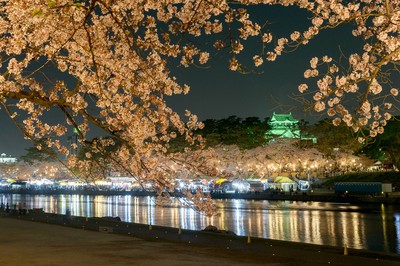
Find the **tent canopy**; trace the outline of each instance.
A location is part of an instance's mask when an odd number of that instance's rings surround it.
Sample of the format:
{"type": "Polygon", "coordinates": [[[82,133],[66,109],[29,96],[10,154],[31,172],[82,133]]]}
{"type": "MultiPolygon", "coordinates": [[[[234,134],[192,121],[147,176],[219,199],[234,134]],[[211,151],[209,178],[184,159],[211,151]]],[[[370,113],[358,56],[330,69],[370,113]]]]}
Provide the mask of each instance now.
{"type": "Polygon", "coordinates": [[[295,183],[295,181],[294,181],[288,177],[282,176],[278,176],[274,179],[274,183],[295,183]]]}

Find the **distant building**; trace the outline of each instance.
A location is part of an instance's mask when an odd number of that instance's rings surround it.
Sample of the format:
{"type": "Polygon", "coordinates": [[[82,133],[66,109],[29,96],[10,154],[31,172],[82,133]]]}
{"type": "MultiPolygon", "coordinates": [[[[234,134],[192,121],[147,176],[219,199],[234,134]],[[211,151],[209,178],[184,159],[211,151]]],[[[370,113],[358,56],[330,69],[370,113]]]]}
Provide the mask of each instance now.
{"type": "Polygon", "coordinates": [[[3,152],[0,156],[0,163],[7,164],[15,163],[17,162],[17,158],[9,156],[8,156],[4,153],[3,152]]]}
{"type": "Polygon", "coordinates": [[[293,117],[291,113],[287,114],[277,114],[274,112],[272,117],[268,123],[270,128],[265,134],[265,138],[271,141],[275,141],[277,139],[293,139],[310,140],[314,143],[318,142],[317,141],[316,137],[307,135],[302,133],[299,127],[299,121],[293,117]]]}

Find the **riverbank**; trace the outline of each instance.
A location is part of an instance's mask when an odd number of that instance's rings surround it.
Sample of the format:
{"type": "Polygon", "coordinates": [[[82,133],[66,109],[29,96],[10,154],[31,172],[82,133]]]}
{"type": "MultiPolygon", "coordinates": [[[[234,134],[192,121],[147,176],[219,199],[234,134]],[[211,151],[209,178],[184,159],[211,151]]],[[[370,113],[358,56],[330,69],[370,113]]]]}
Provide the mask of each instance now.
{"type": "MultiPolygon", "coordinates": [[[[232,193],[212,193],[210,194],[213,199],[235,199],[258,200],[277,200],[300,201],[331,202],[356,204],[365,203],[400,204],[400,192],[387,193],[385,194],[375,196],[365,195],[337,195],[331,190],[315,190],[296,193],[278,193],[270,191],[264,192],[232,193]]],[[[91,190],[87,189],[83,190],[53,189],[14,189],[0,189],[0,194],[17,194],[40,195],[100,195],[111,196],[126,195],[142,197],[143,196],[157,196],[157,192],[145,191],[134,191],[112,190],[91,190]]],[[[173,192],[169,194],[174,197],[181,197],[186,196],[182,193],[178,192],[173,192]]]]}
{"type": "Polygon", "coordinates": [[[45,213],[40,210],[28,210],[27,215],[20,214],[15,211],[7,213],[3,211],[0,217],[0,265],[144,265],[148,264],[155,265],[325,265],[329,264],[342,265],[399,265],[400,255],[362,250],[347,249],[348,255],[344,255],[344,248],[337,248],[333,247],[237,236],[229,232],[196,231],[174,228],[122,222],[115,218],[108,217],[100,218],[91,218],[52,214],[45,213]]]}

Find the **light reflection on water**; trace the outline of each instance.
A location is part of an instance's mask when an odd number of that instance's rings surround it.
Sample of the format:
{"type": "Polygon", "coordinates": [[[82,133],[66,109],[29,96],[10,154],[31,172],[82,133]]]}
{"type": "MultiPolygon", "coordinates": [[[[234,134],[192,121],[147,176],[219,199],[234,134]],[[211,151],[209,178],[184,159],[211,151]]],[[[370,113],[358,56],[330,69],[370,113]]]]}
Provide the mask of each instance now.
{"type": "Polygon", "coordinates": [[[0,195],[0,202],[13,208],[14,204],[25,203],[28,208],[42,208],[45,212],[65,214],[68,208],[74,216],[95,217],[118,216],[124,221],[137,223],[178,227],[185,229],[200,230],[211,224],[221,229],[232,231],[239,235],[259,237],[343,247],[345,243],[351,248],[400,253],[400,206],[384,205],[357,205],[311,202],[267,201],[232,200],[215,200],[220,213],[220,217],[207,218],[191,208],[183,206],[177,200],[164,207],[156,206],[154,197],[114,196],[62,195],[53,196],[37,195],[0,195]]]}

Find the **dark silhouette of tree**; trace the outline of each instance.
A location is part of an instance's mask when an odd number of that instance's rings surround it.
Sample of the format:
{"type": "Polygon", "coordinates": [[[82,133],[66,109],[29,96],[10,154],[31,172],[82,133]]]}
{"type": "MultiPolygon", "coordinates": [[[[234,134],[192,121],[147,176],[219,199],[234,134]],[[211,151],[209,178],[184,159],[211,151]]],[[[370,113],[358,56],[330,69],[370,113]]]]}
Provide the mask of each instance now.
{"type": "Polygon", "coordinates": [[[361,151],[373,159],[379,160],[384,162],[393,163],[399,170],[400,168],[400,120],[399,122],[400,117],[396,117],[387,123],[384,133],[379,135],[371,142],[366,145],[361,151]]]}
{"type": "Polygon", "coordinates": [[[356,140],[354,135],[352,131],[347,126],[343,125],[333,126],[331,119],[324,119],[312,126],[311,133],[316,136],[318,140],[315,146],[318,150],[327,156],[331,157],[334,156],[335,152],[348,152],[352,153],[356,152],[361,149],[362,145],[356,140]]]}
{"type": "MultiPolygon", "coordinates": [[[[206,138],[206,145],[210,147],[214,147],[218,145],[236,145],[241,149],[251,149],[265,144],[267,140],[266,140],[264,135],[268,128],[267,118],[262,121],[257,117],[248,117],[244,119],[234,116],[230,116],[227,118],[219,119],[208,119],[204,121],[204,128],[195,132],[206,138]]],[[[171,145],[175,145],[179,143],[185,143],[177,138],[171,145]]]]}
{"type": "Polygon", "coordinates": [[[55,150],[49,147],[45,144],[47,140],[42,140],[37,143],[39,143],[41,148],[39,150],[38,146],[33,146],[26,149],[26,154],[21,156],[20,155],[20,160],[25,162],[31,165],[36,161],[41,162],[53,162],[58,160],[58,156],[55,150]]]}

